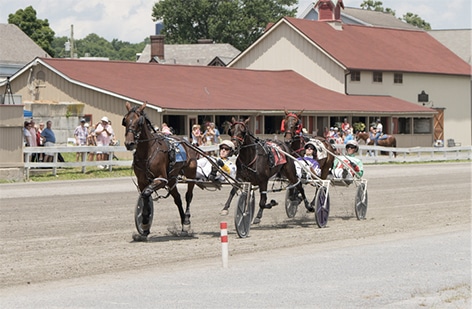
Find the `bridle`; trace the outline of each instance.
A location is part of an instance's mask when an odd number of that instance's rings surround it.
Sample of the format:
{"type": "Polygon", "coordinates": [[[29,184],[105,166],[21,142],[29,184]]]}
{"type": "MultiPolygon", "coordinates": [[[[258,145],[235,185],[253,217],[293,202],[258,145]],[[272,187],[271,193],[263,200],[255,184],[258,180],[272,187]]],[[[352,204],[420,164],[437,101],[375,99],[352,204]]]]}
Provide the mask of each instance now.
{"type": "Polygon", "coordinates": [[[291,143],[293,140],[294,136],[299,135],[302,129],[302,125],[301,121],[297,115],[293,113],[288,113],[290,114],[287,114],[285,119],[282,120],[281,129],[282,132],[284,132],[284,140],[291,143]],[[289,127],[291,128],[286,128],[287,119],[291,117],[296,119],[295,124],[296,125],[289,127]],[[291,139],[287,139],[287,135],[289,135],[291,139]]]}
{"type": "Polygon", "coordinates": [[[237,150],[238,149],[239,149],[244,141],[247,133],[248,135],[248,130],[246,125],[245,123],[240,121],[237,121],[232,123],[230,128],[230,132],[231,134],[234,130],[232,129],[237,125],[241,125],[244,129],[245,130],[240,130],[242,136],[233,135],[229,135],[231,136],[231,141],[235,142],[237,150]]]}
{"type": "Polygon", "coordinates": [[[132,133],[135,140],[136,141],[138,140],[142,131],[142,126],[144,122],[144,115],[138,111],[137,112],[137,107],[134,107],[123,117],[122,124],[125,128],[126,126],[126,134],[131,133],[132,133]],[[133,120],[130,120],[129,125],[127,125],[126,120],[130,115],[131,113],[135,113],[138,117],[138,122],[136,128],[132,128],[133,124],[133,120]]]}

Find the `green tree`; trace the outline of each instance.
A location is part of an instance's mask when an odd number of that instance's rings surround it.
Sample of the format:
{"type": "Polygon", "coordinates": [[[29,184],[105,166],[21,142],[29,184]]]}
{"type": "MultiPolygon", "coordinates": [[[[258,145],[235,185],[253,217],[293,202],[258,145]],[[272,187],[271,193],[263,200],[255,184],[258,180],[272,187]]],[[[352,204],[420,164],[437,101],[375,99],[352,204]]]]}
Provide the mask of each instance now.
{"type": "Polygon", "coordinates": [[[9,14],[8,21],[9,24],[13,24],[17,26],[37,44],[51,56],[54,57],[55,51],[52,46],[52,41],[53,43],[55,33],[49,26],[48,19],[42,20],[36,18],[36,12],[32,6],[28,6],[27,8],[18,10],[13,14],[9,14]]]}
{"type": "MultiPolygon", "coordinates": [[[[403,17],[399,19],[407,23],[422,29],[427,30],[431,30],[431,25],[416,14],[408,12],[403,17]]],[[[389,13],[395,16],[395,11],[390,8],[383,8],[383,4],[382,1],[364,0],[360,6],[362,9],[371,10],[382,12],[389,13]]]]}
{"type": "Polygon", "coordinates": [[[166,35],[166,42],[176,44],[195,43],[200,39],[211,39],[216,43],[228,43],[241,50],[245,49],[257,39],[263,32],[268,23],[276,21],[284,16],[295,16],[296,8],[293,8],[298,0],[162,0],[154,4],[152,15],[154,21],[161,20],[165,24],[162,33],[166,35]]]}
{"type": "Polygon", "coordinates": [[[424,20],[416,14],[414,14],[409,12],[405,14],[404,13],[402,20],[410,24],[422,29],[427,30],[431,30],[431,27],[429,23],[424,20]]]}

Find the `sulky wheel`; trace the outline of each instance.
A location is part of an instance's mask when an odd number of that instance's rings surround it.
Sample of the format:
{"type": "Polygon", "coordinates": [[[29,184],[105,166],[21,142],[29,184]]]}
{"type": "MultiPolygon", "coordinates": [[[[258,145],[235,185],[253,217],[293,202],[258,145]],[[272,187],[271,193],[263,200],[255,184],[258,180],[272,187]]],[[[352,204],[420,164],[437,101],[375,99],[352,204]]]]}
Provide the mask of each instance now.
{"type": "Polygon", "coordinates": [[[326,187],[320,187],[317,191],[315,198],[315,217],[318,227],[322,228],[326,226],[328,221],[330,206],[330,202],[329,195],[328,195],[326,187]]]}
{"type": "Polygon", "coordinates": [[[292,188],[288,190],[286,190],[285,203],[285,208],[288,218],[292,218],[296,215],[298,208],[299,203],[300,205],[301,199],[297,188],[292,188]]]}
{"type": "Polygon", "coordinates": [[[144,202],[142,197],[140,196],[137,203],[135,210],[135,222],[136,228],[140,236],[145,236],[145,237],[149,234],[152,223],[153,217],[153,211],[154,211],[152,198],[149,198],[149,209],[146,210],[144,207],[144,202]],[[149,215],[147,220],[145,220],[145,218],[148,213],[149,215]]]}
{"type": "Polygon", "coordinates": [[[357,190],[355,198],[355,210],[356,216],[358,220],[362,220],[366,218],[366,214],[368,202],[368,196],[366,187],[365,183],[361,183],[357,188],[357,190]]]}
{"type": "Polygon", "coordinates": [[[255,202],[254,193],[255,192],[251,191],[249,205],[248,204],[248,192],[242,192],[238,200],[235,217],[235,225],[237,233],[240,238],[244,238],[249,235],[250,227],[252,220],[255,208],[255,202]]]}

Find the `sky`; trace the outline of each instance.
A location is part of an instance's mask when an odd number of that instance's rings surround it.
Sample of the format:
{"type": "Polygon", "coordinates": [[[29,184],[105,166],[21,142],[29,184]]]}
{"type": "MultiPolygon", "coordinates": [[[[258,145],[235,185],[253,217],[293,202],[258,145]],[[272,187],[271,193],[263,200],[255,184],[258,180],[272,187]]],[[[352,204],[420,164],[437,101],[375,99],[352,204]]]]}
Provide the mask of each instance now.
{"type": "MultiPolygon", "coordinates": [[[[155,33],[155,24],[152,20],[152,8],[158,0],[31,0],[0,0],[0,23],[8,23],[8,15],[31,5],[36,10],[38,19],[48,19],[50,26],[55,32],[55,37],[71,36],[71,25],[73,25],[74,39],[81,39],[92,32],[110,41],[114,39],[132,43],[142,42],[145,38],[155,33]]],[[[418,15],[431,25],[432,29],[471,29],[471,0],[375,0],[382,1],[384,8],[390,8],[395,11],[397,17],[402,17],[407,11],[418,15]]],[[[345,6],[359,8],[363,0],[344,0],[345,6]]],[[[299,0],[299,12],[305,10],[315,0],[299,0]]]]}

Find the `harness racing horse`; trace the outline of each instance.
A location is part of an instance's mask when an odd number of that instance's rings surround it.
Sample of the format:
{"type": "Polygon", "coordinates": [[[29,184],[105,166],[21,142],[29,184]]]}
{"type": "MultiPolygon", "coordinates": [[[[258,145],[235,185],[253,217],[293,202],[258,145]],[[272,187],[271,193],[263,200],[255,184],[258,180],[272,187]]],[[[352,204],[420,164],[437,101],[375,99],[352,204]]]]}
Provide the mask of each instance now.
{"type": "MultiPolygon", "coordinates": [[[[395,147],[397,146],[396,142],[396,138],[392,135],[389,135],[385,134],[381,136],[378,138],[377,143],[378,146],[389,147],[395,147]]],[[[356,140],[358,141],[363,140],[366,144],[367,145],[374,145],[374,138],[371,133],[367,132],[359,132],[357,133],[356,134],[356,140]]],[[[393,152],[394,157],[396,157],[396,152],[393,152]]]]}
{"type": "MultiPolygon", "coordinates": [[[[236,119],[232,117],[230,132],[231,139],[235,144],[238,154],[236,161],[237,169],[237,179],[242,181],[249,182],[254,186],[259,186],[260,194],[259,210],[256,217],[252,223],[256,224],[260,223],[264,209],[269,209],[277,204],[274,200],[267,204],[267,194],[268,182],[270,178],[278,173],[287,179],[291,186],[296,186],[309,207],[302,185],[297,176],[294,161],[289,157],[285,157],[285,162],[278,165],[271,150],[279,148],[288,154],[291,150],[283,142],[275,141],[267,141],[261,140],[254,136],[248,129],[248,123],[250,119],[236,121],[236,119]]],[[[233,189],[228,200],[230,202],[235,193],[233,189]]],[[[229,207],[229,203],[227,202],[223,211],[229,207]]]]}
{"type": "Polygon", "coordinates": [[[318,162],[320,166],[321,172],[320,178],[325,180],[330,173],[331,168],[333,167],[335,150],[327,140],[319,136],[314,137],[307,135],[301,135],[303,126],[300,117],[303,111],[299,113],[290,113],[285,109],[285,117],[282,121],[281,129],[284,133],[284,140],[290,147],[295,154],[294,156],[303,156],[305,143],[312,139],[319,145],[321,149],[317,149],[317,158],[315,158],[318,162]]]}
{"type": "Polygon", "coordinates": [[[140,199],[138,203],[142,202],[142,221],[136,223],[139,234],[145,238],[149,235],[153,217],[152,193],[160,189],[164,188],[168,190],[178,208],[182,226],[182,231],[187,233],[190,228],[190,206],[193,196],[193,189],[195,184],[190,181],[187,185],[187,191],[185,196],[186,204],[186,209],[184,213],[181,197],[177,189],[177,176],[182,175],[193,180],[196,176],[197,163],[195,151],[188,147],[186,143],[181,143],[178,139],[155,132],[150,121],[144,113],[146,103],[139,107],[137,106],[132,107],[130,103],[126,102],[127,113],[122,120],[122,125],[126,127],[125,136],[125,146],[129,151],[135,150],[133,157],[133,166],[134,172],[137,178],[140,195],[140,199]],[[179,160],[176,160],[176,152],[179,152],[179,160]]]}

